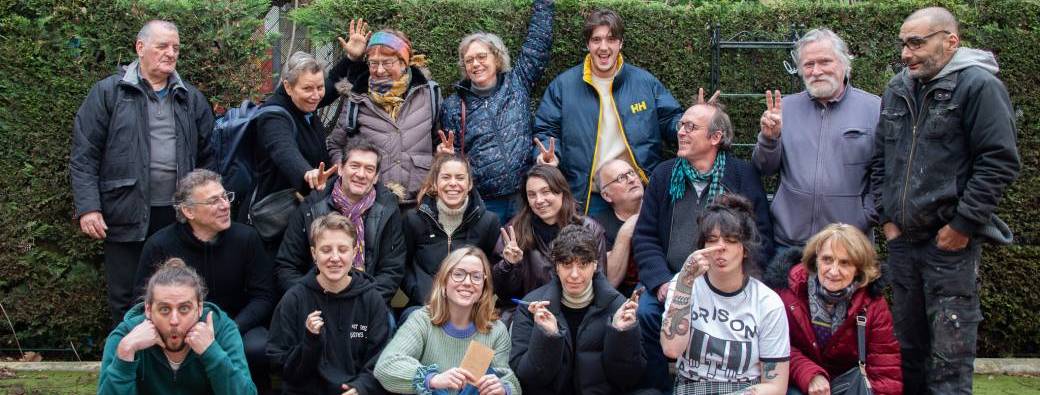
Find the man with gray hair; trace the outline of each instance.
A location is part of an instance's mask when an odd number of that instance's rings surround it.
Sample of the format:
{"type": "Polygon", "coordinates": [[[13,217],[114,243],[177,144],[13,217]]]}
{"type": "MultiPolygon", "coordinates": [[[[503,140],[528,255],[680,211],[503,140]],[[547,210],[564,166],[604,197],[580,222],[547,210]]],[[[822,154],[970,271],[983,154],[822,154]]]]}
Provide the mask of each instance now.
{"type": "Polygon", "coordinates": [[[196,169],[179,181],[174,196],[174,204],[178,222],[163,228],[150,237],[144,245],[136,272],[135,297],[143,294],[148,281],[158,265],[170,258],[179,258],[200,274],[209,291],[204,300],[216,304],[234,321],[241,335],[246,357],[255,382],[262,393],[270,386],[266,354],[267,326],[275,306],[273,259],[269,257],[258,234],[253,227],[231,221],[231,203],[235,197],[235,193],[224,191],[220,175],[209,170],[196,169]]]}
{"type": "Polygon", "coordinates": [[[794,51],[795,60],[806,89],[800,93],[781,98],[779,91],[765,93],[767,108],[760,120],[760,132],[752,156],[753,165],[766,177],[780,172],[779,185],[771,206],[774,223],[774,237],[778,250],[803,246],[808,239],[828,225],[836,222],[852,224],[868,235],[876,220],[874,198],[869,189],[869,165],[873,150],[873,138],[879,115],[880,99],[876,96],[856,88],[850,84],[851,56],[845,42],[830,29],[820,28],[809,31],[797,41],[794,51]]]}
{"type": "Polygon", "coordinates": [[[772,225],[768,210],[768,203],[758,173],[750,163],[740,159],[731,153],[734,131],[732,124],[722,105],[711,100],[695,105],[686,110],[679,122],[677,157],[663,162],[654,169],[644,193],[633,241],[639,279],[649,294],[640,298],[637,313],[643,339],[642,343],[647,356],[647,365],[640,388],[654,388],[669,394],[674,379],[669,377],[667,363],[660,344],[661,323],[668,283],[680,269],[691,253],[696,250],[696,241],[700,232],[697,215],[707,204],[722,194],[739,194],[752,202],[757,227],[761,237],[761,256],[754,257],[754,262],[761,266],[772,251],[772,225]]]}
{"type": "Polygon", "coordinates": [[[83,233],[92,238],[104,241],[104,263],[110,313],[113,323],[121,322],[123,313],[131,304],[135,272],[145,238],[174,221],[173,198],[177,180],[196,168],[212,168],[214,158],[206,140],[213,127],[212,110],[205,96],[194,87],[181,79],[175,68],[179,56],[180,42],[177,27],[171,22],[154,20],[146,23],[138,34],[135,46],[138,58],[122,70],[95,84],[82,104],[75,117],[70,160],[70,178],[75,208],[75,216],[83,233]]]}

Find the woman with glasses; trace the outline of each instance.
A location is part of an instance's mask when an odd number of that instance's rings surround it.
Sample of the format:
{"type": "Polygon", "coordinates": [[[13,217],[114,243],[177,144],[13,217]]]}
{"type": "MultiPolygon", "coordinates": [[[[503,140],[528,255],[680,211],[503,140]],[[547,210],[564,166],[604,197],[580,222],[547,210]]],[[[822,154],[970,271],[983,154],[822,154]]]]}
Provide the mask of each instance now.
{"type": "Polygon", "coordinates": [[[407,251],[405,277],[401,288],[409,299],[408,306],[420,306],[427,300],[433,281],[441,263],[451,250],[468,245],[475,246],[487,255],[492,254],[498,237],[500,224],[496,214],[486,210],[480,195],[474,189],[470,165],[464,158],[451,154],[441,154],[436,159],[420,191],[420,203],[416,210],[407,212],[403,224],[405,243],[407,251]]]}
{"type": "Polygon", "coordinates": [[[351,221],[338,213],[332,213],[314,220],[310,227],[311,252],[315,265],[300,282],[288,290],[276,308],[272,321],[267,353],[273,365],[282,374],[284,394],[338,394],[353,395],[383,394],[384,390],[372,374],[377,358],[389,339],[388,311],[382,296],[376,291],[373,277],[352,267],[352,263],[357,250],[355,246],[357,231],[351,221]]]}
{"type": "Polygon", "coordinates": [[[340,40],[345,52],[344,61],[350,65],[350,73],[335,85],[344,99],[336,126],[325,142],[330,158],[337,163],[347,142],[355,136],[365,137],[382,149],[379,170],[380,181],[401,198],[400,204],[410,207],[416,205],[418,189],[432,165],[434,144],[432,137],[436,127],[440,98],[440,88],[431,78],[423,55],[414,55],[412,43],[402,31],[386,29],[371,33],[366,22],[358,18],[350,23],[349,41],[340,40]]]}
{"type": "Polygon", "coordinates": [[[522,385],[530,393],[547,394],[622,394],[630,390],[638,381],[646,363],[640,341],[640,330],[636,321],[638,293],[629,300],[617,292],[598,269],[597,241],[590,231],[579,225],[565,226],[552,244],[551,253],[554,272],[551,281],[525,296],[526,308],[519,308],[515,314],[512,330],[513,346],[510,361],[522,385]]]}
{"type": "Polygon", "coordinates": [[[425,307],[410,315],[381,354],[375,368],[375,375],[388,392],[407,394],[455,394],[465,390],[467,394],[496,395],[521,395],[521,388],[509,365],[510,339],[506,326],[499,320],[494,310],[492,285],[489,279],[491,269],[485,254],[475,247],[467,246],[453,251],[444,260],[434,279],[432,291],[425,307]],[[481,372],[470,372],[459,366],[472,343],[478,343],[493,352],[489,369],[481,372]]]}
{"type": "Polygon", "coordinates": [[[536,0],[533,4],[527,35],[514,64],[501,38],[495,34],[479,32],[468,35],[461,40],[458,50],[459,67],[462,80],[455,84],[455,93],[444,101],[441,117],[442,127],[454,134],[441,145],[446,149],[461,152],[473,166],[477,189],[490,210],[496,213],[503,222],[507,222],[515,212],[518,192],[522,190],[522,175],[531,165],[532,123],[530,106],[532,90],[542,77],[549,62],[554,12],[554,0],[536,0]]]}
{"type": "Polygon", "coordinates": [[[523,296],[550,281],[554,268],[550,258],[550,246],[563,227],[572,224],[583,226],[591,232],[596,242],[596,252],[597,272],[606,262],[606,243],[603,228],[592,219],[578,214],[575,201],[563,174],[555,167],[548,165],[535,165],[527,174],[525,181],[525,192],[522,196],[523,202],[518,213],[500,232],[501,236],[496,246],[496,254],[502,258],[494,265],[494,281],[498,298],[497,305],[502,311],[504,320],[508,322],[515,304],[512,300],[523,296]]]}

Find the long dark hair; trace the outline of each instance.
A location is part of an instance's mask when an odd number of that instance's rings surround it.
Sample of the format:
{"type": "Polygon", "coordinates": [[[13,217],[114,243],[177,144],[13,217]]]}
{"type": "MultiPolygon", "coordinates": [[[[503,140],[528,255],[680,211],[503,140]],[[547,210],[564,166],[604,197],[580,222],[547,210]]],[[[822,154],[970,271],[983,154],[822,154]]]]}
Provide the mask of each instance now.
{"type": "Polygon", "coordinates": [[[709,236],[713,230],[718,229],[720,237],[733,237],[739,240],[744,250],[744,255],[741,267],[745,276],[759,276],[758,265],[753,263],[761,244],[752,204],[749,200],[738,194],[724,194],[718,197],[703,210],[697,219],[700,230],[697,242],[697,249],[703,249],[709,236]]]}
{"type": "Polygon", "coordinates": [[[524,180],[523,189],[521,193],[522,203],[517,215],[508,223],[515,228],[518,247],[526,251],[536,247],[537,243],[532,221],[537,217],[530,207],[530,202],[527,196],[526,189],[527,181],[533,178],[539,178],[545,181],[552,192],[561,194],[561,210],[557,213],[555,226],[561,229],[568,224],[581,224],[583,220],[577,213],[577,205],[570,190],[567,182],[562,173],[555,167],[547,165],[536,165],[529,170],[524,180]]]}

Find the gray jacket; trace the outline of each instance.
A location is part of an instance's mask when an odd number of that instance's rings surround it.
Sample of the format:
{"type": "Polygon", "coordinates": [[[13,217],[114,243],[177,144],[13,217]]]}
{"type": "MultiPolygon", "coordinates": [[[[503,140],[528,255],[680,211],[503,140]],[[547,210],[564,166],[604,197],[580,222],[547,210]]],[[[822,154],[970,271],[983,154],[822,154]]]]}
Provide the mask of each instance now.
{"type": "Polygon", "coordinates": [[[844,93],[836,99],[822,105],[805,91],[783,98],[783,124],[780,139],[768,139],[760,133],[752,157],[752,162],[764,177],[780,172],[780,184],[771,205],[775,241],[785,246],[801,246],[813,235],[831,223],[840,222],[853,225],[868,234],[877,219],[874,207],[874,197],[869,191],[869,174],[874,138],[880,107],[880,98],[847,84],[844,93]]]}
{"type": "MultiPolygon", "coordinates": [[[[123,70],[96,83],[78,110],[74,122],[73,139],[70,157],[70,175],[76,218],[93,211],[100,211],[108,227],[107,240],[117,242],[144,241],[146,236],[150,215],[149,166],[150,160],[148,120],[148,97],[138,75],[138,65],[136,61],[123,70]]],[[[171,81],[176,133],[176,150],[177,176],[178,180],[196,168],[213,168],[214,157],[206,140],[214,125],[212,110],[205,96],[193,86],[183,82],[175,72],[171,81]]]]}
{"type": "Polygon", "coordinates": [[[929,240],[947,223],[954,229],[972,237],[981,236],[995,242],[1006,243],[1011,241],[1010,231],[994,212],[1005,190],[1019,174],[1021,164],[1016,145],[1015,114],[1006,88],[996,76],[998,67],[992,53],[961,47],[947,65],[931,80],[918,87],[922,83],[910,77],[905,70],[891,79],[884,93],[872,164],[872,185],[878,198],[877,207],[881,223],[894,222],[909,241],[929,240]]]}

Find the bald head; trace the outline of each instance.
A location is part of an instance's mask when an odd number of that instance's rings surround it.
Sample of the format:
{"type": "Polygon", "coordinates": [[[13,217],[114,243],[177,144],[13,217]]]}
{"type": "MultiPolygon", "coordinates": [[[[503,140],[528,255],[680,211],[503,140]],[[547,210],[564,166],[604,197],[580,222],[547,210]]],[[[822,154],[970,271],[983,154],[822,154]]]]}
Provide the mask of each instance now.
{"type": "Polygon", "coordinates": [[[944,30],[959,36],[959,24],[954,15],[948,9],[941,7],[929,7],[918,10],[914,12],[904,20],[904,24],[915,20],[922,19],[926,21],[933,31],[944,30]]]}

